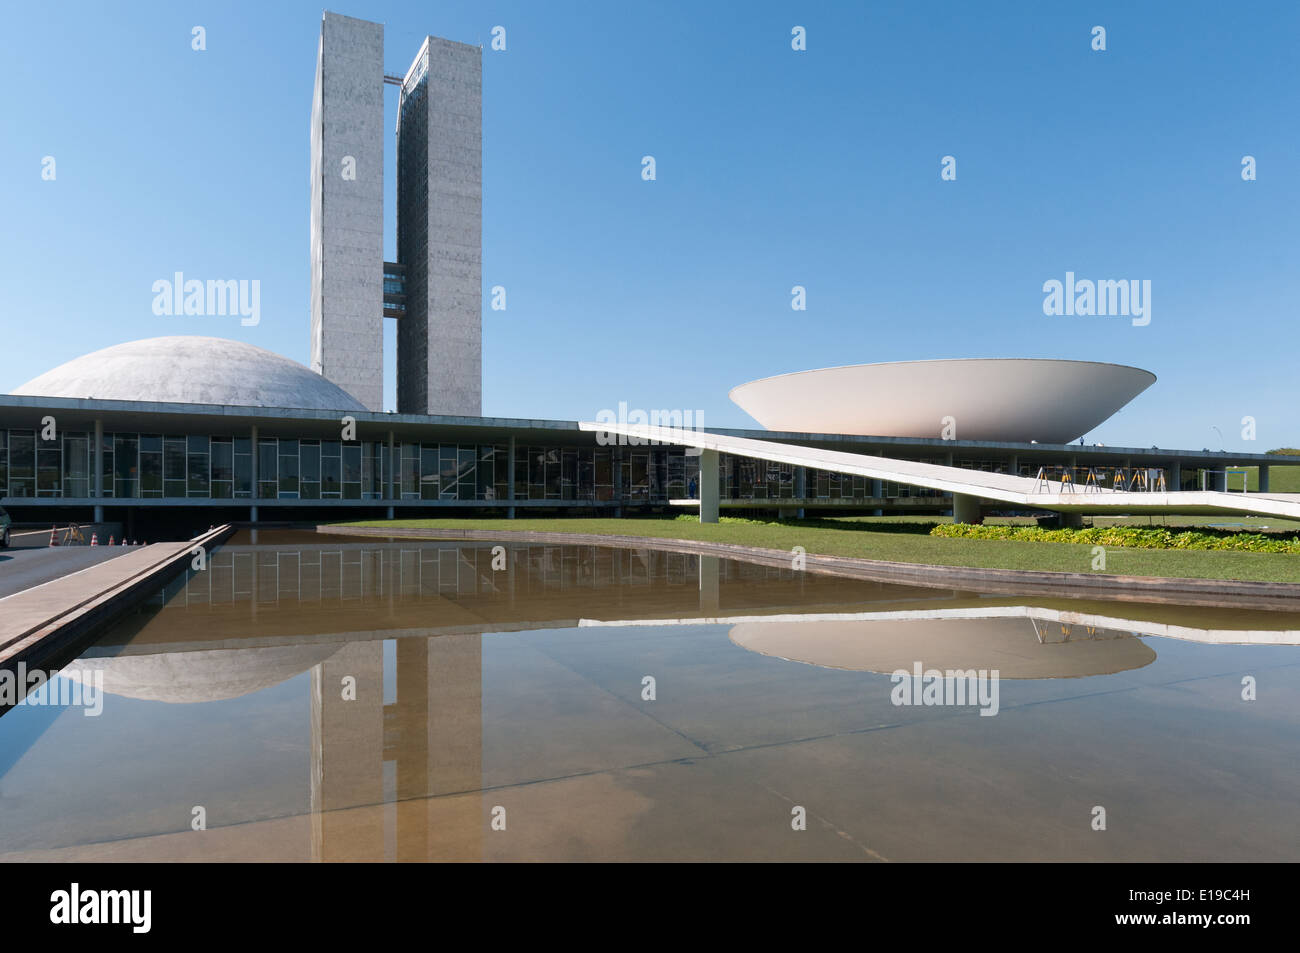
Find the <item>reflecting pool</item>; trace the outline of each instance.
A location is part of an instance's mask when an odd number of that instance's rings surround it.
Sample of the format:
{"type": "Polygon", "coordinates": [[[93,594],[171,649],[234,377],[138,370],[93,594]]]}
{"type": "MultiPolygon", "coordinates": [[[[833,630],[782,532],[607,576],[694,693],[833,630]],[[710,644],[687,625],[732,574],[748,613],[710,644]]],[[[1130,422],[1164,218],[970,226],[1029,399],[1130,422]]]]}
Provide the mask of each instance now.
{"type": "Polygon", "coordinates": [[[102,688],[101,708],[32,699],[0,716],[0,860],[526,860],[1300,860],[1300,617],[1280,613],[1021,598],[863,582],[693,555],[599,547],[367,540],[265,530],[240,534],[84,650],[52,687],[102,688]]]}

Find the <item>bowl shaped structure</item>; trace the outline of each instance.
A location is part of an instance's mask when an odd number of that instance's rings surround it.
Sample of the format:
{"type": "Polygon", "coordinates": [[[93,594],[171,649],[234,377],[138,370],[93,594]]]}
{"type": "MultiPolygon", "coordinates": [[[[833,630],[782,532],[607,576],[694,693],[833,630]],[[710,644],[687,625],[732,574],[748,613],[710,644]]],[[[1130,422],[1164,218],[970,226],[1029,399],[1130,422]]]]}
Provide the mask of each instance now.
{"type": "Polygon", "coordinates": [[[953,359],[850,365],[786,374],[742,384],[730,392],[731,399],[767,429],[773,431],[1006,442],[1068,443],[1098,426],[1153,383],[1156,375],[1135,367],[1107,363],[1046,359],[953,359]]]}

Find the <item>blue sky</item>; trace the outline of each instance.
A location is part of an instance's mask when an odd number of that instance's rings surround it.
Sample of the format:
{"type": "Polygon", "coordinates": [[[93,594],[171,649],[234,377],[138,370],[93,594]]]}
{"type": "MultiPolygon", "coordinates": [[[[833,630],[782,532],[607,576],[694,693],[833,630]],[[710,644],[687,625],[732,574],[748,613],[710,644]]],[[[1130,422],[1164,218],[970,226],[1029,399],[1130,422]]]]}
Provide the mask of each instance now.
{"type": "MultiPolygon", "coordinates": [[[[385,23],[388,71],[403,73],[426,33],[484,45],[484,287],[506,286],[508,310],[483,310],[485,414],[580,419],[617,405],[703,409],[708,426],[753,426],[726,393],[748,379],[834,364],[949,357],[1055,357],[1130,363],[1155,371],[1158,383],[1088,438],[1114,445],[1260,450],[1300,443],[1296,262],[1300,257],[1299,4],[1157,3],[437,3],[336,2],[330,10],[385,23]],[[1124,317],[1044,316],[1042,282],[1070,271],[1081,277],[1152,281],[1152,323],[1136,328],[1124,317]],[[940,181],[941,156],[957,157],[957,181],[940,181]],[[486,49],[496,24],[507,28],[507,51],[486,49]],[[808,311],[792,312],[790,288],[807,287],[808,311]],[[807,28],[807,52],[790,50],[793,25],[807,28]],[[642,181],[640,158],[655,155],[658,180],[642,181]],[[1241,180],[1242,156],[1257,158],[1258,180],[1241,180]],[[1107,51],[1092,51],[1090,30],[1107,27],[1107,51]],[[1257,418],[1258,440],[1240,439],[1244,415],[1257,418]]],[[[234,338],[308,361],[308,126],[321,0],[306,3],[66,3],[11,6],[0,44],[0,392],[86,351],[137,338],[189,332],[234,338]],[[151,283],[178,271],[191,277],[260,279],[261,324],[242,328],[236,318],[154,316],[151,283]],[[57,180],[41,181],[43,156],[56,157],[57,180]],[[206,28],[207,50],[190,49],[193,25],[206,28]]],[[[386,142],[391,257],[393,140],[386,142]]],[[[388,88],[386,130],[395,126],[396,89],[388,88]]]]}

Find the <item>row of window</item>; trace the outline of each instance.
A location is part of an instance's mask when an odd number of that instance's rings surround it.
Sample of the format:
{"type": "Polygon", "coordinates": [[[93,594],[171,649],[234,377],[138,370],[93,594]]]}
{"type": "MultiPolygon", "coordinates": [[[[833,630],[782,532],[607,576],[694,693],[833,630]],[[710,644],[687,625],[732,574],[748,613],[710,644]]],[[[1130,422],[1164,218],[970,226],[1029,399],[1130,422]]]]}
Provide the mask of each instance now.
{"type": "MultiPolygon", "coordinates": [[[[101,495],[106,498],[301,499],[402,499],[492,501],[508,500],[511,480],[519,500],[594,501],[619,499],[652,503],[686,495],[687,479],[682,450],[626,448],[617,453],[610,449],[518,447],[513,475],[510,471],[508,449],[505,445],[428,444],[407,442],[395,444],[391,467],[385,443],[260,437],[255,447],[250,437],[116,433],[102,435],[101,495]]],[[[45,497],[86,498],[94,496],[94,436],[86,432],[65,432],[48,441],[32,430],[0,430],[0,496],[15,498],[45,497]]]]}
{"type": "MultiPolygon", "coordinates": [[[[516,500],[657,502],[698,496],[699,459],[678,449],[651,447],[593,448],[516,447],[513,475],[505,445],[397,443],[390,467],[385,443],[260,437],[255,450],[250,437],[117,433],[104,433],[102,447],[102,496],[112,498],[303,499],[377,499],[497,501],[507,500],[512,481],[516,500]]],[[[49,441],[33,430],[0,430],[0,496],[15,498],[42,497],[89,498],[94,493],[93,433],[68,431],[49,441]]],[[[720,494],[725,500],[908,498],[942,496],[939,492],[887,481],[874,488],[871,479],[809,468],[804,471],[802,493],[795,465],[720,454],[720,494]]],[[[1005,463],[960,459],[957,466],[1004,473],[1005,463]]],[[[1030,466],[1020,466],[1021,474],[1032,475],[1030,466]]]]}

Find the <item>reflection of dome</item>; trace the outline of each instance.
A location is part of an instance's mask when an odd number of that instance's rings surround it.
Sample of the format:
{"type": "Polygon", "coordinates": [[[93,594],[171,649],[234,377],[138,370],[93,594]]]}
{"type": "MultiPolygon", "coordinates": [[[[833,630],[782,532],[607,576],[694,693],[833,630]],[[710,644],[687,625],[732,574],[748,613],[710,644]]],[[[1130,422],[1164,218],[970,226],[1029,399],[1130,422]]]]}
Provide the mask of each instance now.
{"type": "Polygon", "coordinates": [[[151,402],[163,402],[324,410],[366,410],[360,403],[335,384],[288,358],[243,342],[200,336],[172,336],[141,340],[105,348],[64,363],[13,390],[16,395],[151,402]]]}
{"type": "Polygon", "coordinates": [[[732,400],[769,430],[935,439],[943,436],[944,418],[952,417],[956,440],[1066,443],[1090,431],[1155,382],[1155,376],[1146,370],[1121,365],[1068,360],[1026,359],[958,359],[852,365],[785,374],[740,385],[729,392],[732,400]]]}
{"type": "Polygon", "coordinates": [[[61,674],[81,683],[95,670],[103,671],[103,691],[114,695],[172,703],[208,702],[246,695],[280,683],[311,668],[332,656],[339,645],[290,646],[203,651],[181,651],[145,655],[81,658],[70,664],[61,674]]]}
{"type": "Polygon", "coordinates": [[[1052,637],[1061,641],[1041,641],[1031,619],[948,619],[922,620],[775,622],[742,623],[731,628],[730,637],[735,644],[757,653],[825,667],[890,674],[900,669],[911,671],[918,660],[926,670],[999,670],[1000,677],[1012,679],[1060,678],[1110,674],[1142,667],[1155,660],[1156,652],[1131,634],[1072,626],[1068,640],[1062,640],[1058,624],[1052,637]]]}

